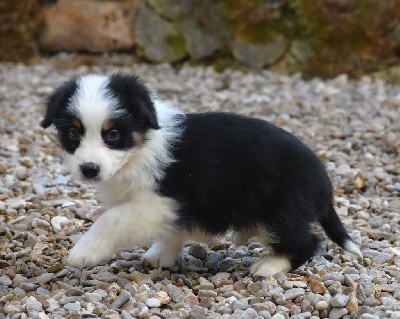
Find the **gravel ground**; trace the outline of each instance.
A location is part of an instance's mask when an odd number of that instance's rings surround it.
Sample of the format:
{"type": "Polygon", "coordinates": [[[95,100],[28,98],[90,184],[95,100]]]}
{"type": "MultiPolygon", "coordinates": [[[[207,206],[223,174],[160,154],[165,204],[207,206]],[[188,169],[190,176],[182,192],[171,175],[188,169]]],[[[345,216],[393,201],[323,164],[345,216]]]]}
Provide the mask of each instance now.
{"type": "Polygon", "coordinates": [[[58,69],[47,59],[36,65],[0,64],[0,318],[152,318],[258,318],[359,318],[363,319],[400,318],[400,107],[400,89],[381,80],[366,76],[355,82],[343,75],[328,81],[319,80],[303,81],[298,74],[289,77],[265,71],[241,73],[230,69],[218,74],[210,68],[184,66],[179,71],[167,65],[138,65],[115,67],[107,64],[58,69]],[[188,243],[179,262],[169,269],[154,269],[139,260],[147,247],[133,247],[132,251],[117,254],[108,264],[81,270],[66,265],[63,261],[69,250],[102,211],[92,186],[74,183],[62,163],[54,129],[44,131],[38,124],[41,117],[43,101],[53,88],[72,76],[89,72],[110,73],[118,70],[133,71],[142,76],[156,94],[188,111],[231,111],[265,118],[293,132],[311,147],[325,163],[335,188],[336,209],[352,236],[360,245],[364,255],[363,261],[359,261],[328,241],[323,242],[327,251],[291,273],[280,273],[264,280],[248,276],[248,266],[259,259],[264,249],[256,241],[233,251],[228,236],[212,247],[194,243],[188,243]]]}

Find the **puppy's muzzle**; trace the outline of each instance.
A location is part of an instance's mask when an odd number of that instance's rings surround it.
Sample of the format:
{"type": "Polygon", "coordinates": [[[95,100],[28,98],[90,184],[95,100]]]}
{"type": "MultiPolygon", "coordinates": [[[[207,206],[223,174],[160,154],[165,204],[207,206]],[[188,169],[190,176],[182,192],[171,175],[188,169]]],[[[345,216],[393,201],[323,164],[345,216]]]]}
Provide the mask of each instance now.
{"type": "Polygon", "coordinates": [[[93,178],[97,177],[100,171],[100,167],[99,165],[92,162],[88,162],[81,164],[80,167],[82,173],[84,177],[89,178],[93,178]]]}

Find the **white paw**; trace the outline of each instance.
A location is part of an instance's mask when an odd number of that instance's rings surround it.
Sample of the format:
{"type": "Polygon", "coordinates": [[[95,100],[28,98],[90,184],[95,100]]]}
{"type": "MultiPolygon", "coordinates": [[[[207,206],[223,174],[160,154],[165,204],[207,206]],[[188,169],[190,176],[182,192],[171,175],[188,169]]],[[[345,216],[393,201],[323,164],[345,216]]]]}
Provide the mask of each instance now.
{"type": "Polygon", "coordinates": [[[98,264],[102,261],[108,259],[112,256],[113,252],[109,250],[105,244],[97,240],[89,241],[84,235],[73,248],[70,252],[68,259],[68,264],[75,267],[81,268],[94,266],[98,264]]]}
{"type": "Polygon", "coordinates": [[[359,247],[356,243],[351,240],[346,240],[345,245],[344,243],[344,248],[345,250],[350,252],[357,256],[358,258],[362,260],[363,259],[363,255],[359,247]]]}
{"type": "Polygon", "coordinates": [[[271,256],[264,258],[254,264],[250,268],[251,275],[265,277],[274,275],[280,272],[288,272],[291,268],[290,260],[286,257],[280,256],[271,256]]]}
{"type": "Polygon", "coordinates": [[[168,267],[173,266],[180,253],[180,250],[173,249],[172,248],[156,242],[150,248],[147,252],[143,254],[143,258],[147,260],[153,267],[168,267]]]}

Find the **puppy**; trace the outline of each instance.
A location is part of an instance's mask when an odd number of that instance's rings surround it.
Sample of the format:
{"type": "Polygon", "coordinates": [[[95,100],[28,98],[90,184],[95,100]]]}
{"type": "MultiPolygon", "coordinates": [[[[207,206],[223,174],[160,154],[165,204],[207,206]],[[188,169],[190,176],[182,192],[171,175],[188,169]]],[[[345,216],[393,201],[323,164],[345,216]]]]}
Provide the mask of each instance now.
{"type": "Polygon", "coordinates": [[[350,238],[333,207],[332,186],[323,165],[314,153],[290,133],[263,120],[225,113],[198,113],[184,114],[175,108],[152,97],[135,75],[117,74],[110,76],[88,75],[71,80],[60,87],[49,98],[41,126],[46,128],[54,124],[58,132],[61,145],[74,178],[97,185],[108,208],[84,235],[70,252],[68,263],[78,267],[92,266],[110,257],[119,250],[129,249],[134,244],[155,241],[144,257],[154,266],[173,266],[186,239],[222,234],[228,230],[235,230],[237,245],[251,237],[258,236],[263,243],[271,246],[274,253],[254,264],[250,270],[255,276],[267,276],[297,268],[318,251],[320,240],[311,230],[311,223],[319,222],[332,240],[343,248],[362,258],[361,250],[350,238]]]}

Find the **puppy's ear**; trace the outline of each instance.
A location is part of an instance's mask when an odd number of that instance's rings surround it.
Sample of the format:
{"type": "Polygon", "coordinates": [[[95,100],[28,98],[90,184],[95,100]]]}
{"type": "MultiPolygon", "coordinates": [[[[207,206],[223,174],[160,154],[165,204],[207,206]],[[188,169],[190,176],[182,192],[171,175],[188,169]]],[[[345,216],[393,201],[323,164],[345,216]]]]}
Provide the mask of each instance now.
{"type": "Polygon", "coordinates": [[[61,112],[67,105],[68,101],[72,96],[77,89],[77,85],[76,80],[72,80],[65,83],[54,91],[54,92],[49,98],[46,104],[46,110],[45,115],[43,119],[40,124],[43,128],[47,128],[53,123],[55,119],[59,118],[61,112]]]}
{"type": "Polygon", "coordinates": [[[158,124],[156,111],[149,92],[137,76],[130,74],[118,73],[110,76],[109,82],[107,86],[111,94],[119,100],[121,107],[125,109],[143,123],[144,127],[150,127],[154,129],[158,129],[160,128],[158,124]]]}
{"type": "Polygon", "coordinates": [[[160,126],[158,125],[157,116],[152,100],[150,105],[148,101],[142,101],[138,103],[139,111],[140,115],[144,118],[146,122],[151,128],[156,129],[160,129],[160,126]]]}

